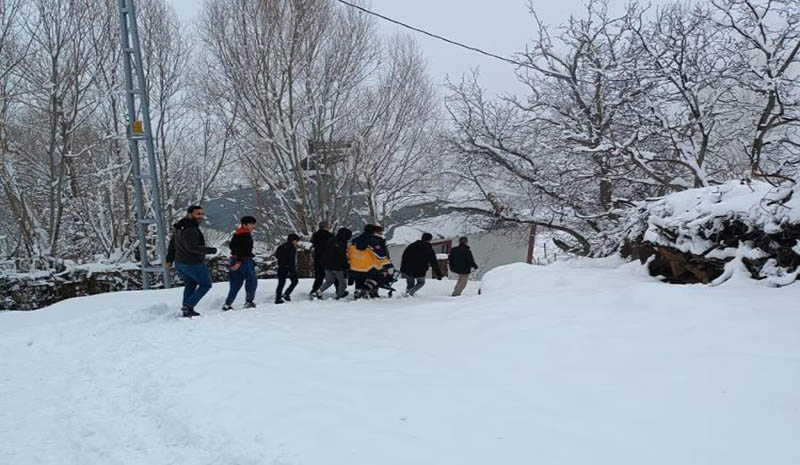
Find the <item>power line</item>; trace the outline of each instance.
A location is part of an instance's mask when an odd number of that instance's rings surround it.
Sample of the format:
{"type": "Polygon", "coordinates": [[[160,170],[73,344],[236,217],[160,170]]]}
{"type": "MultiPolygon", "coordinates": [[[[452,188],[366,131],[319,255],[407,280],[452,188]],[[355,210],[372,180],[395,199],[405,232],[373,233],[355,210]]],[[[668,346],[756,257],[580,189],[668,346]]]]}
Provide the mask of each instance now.
{"type": "Polygon", "coordinates": [[[335,0],[349,7],[357,9],[363,12],[400,26],[445,42],[477,53],[521,67],[530,67],[521,62],[508,58],[474,47],[467,45],[427,31],[415,27],[397,20],[393,19],[352,3],[345,0],[335,0]]]}

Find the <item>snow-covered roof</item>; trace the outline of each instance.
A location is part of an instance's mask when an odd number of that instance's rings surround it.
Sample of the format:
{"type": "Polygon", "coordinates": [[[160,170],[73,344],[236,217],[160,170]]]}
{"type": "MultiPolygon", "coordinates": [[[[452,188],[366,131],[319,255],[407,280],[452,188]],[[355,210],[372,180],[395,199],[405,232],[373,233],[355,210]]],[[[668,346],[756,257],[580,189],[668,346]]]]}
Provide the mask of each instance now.
{"type": "Polygon", "coordinates": [[[464,215],[457,213],[450,213],[448,214],[420,219],[402,226],[398,226],[391,230],[391,238],[386,242],[390,245],[403,245],[408,244],[420,239],[421,235],[426,232],[432,234],[435,240],[448,239],[456,238],[461,236],[479,234],[487,231],[464,215]]]}

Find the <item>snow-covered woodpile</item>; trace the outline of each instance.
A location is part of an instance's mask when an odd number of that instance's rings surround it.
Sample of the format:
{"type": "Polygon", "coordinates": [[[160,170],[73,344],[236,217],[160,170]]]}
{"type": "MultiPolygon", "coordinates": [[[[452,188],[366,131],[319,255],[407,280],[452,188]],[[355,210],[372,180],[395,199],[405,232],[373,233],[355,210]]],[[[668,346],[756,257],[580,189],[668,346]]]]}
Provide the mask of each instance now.
{"type": "Polygon", "coordinates": [[[697,283],[720,284],[735,276],[749,276],[775,286],[788,285],[797,279],[800,263],[800,193],[797,187],[775,188],[769,184],[755,182],[749,183],[732,181],[718,186],[688,190],[658,199],[643,202],[633,210],[625,231],[620,251],[623,256],[646,263],[652,276],[660,276],[671,283],[697,283]]]}

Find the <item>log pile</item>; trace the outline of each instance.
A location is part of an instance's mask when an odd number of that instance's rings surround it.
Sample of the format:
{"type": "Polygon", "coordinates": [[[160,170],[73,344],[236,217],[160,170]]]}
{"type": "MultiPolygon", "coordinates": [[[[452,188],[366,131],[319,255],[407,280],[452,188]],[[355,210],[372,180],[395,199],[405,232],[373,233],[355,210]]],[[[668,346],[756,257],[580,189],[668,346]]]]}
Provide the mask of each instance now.
{"type": "Polygon", "coordinates": [[[744,270],[752,278],[776,286],[788,285],[795,281],[800,273],[800,222],[796,219],[800,212],[792,212],[791,205],[769,199],[776,192],[764,186],[745,186],[732,184],[683,192],[678,200],[669,196],[642,204],[631,210],[619,251],[623,257],[647,264],[650,274],[671,283],[684,284],[692,283],[719,284],[730,277],[733,269],[744,270]]]}

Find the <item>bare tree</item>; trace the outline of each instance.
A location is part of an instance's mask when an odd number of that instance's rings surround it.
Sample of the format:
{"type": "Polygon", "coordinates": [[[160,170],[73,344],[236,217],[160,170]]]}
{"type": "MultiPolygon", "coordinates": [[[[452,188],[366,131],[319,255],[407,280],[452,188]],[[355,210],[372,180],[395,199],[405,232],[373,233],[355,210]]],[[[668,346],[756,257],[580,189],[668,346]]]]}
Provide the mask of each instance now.
{"type": "Polygon", "coordinates": [[[194,154],[189,150],[199,129],[199,122],[189,101],[194,97],[191,87],[192,58],[190,40],[186,29],[173,9],[163,0],[148,0],[139,4],[138,17],[150,106],[159,176],[160,191],[164,200],[165,215],[168,219],[183,211],[184,206],[175,204],[187,199],[196,184],[196,178],[192,168],[195,162],[194,154]]]}
{"type": "Polygon", "coordinates": [[[21,140],[21,160],[27,169],[25,179],[34,189],[38,188],[37,179],[45,180],[44,194],[46,199],[40,210],[46,219],[43,231],[47,241],[40,243],[40,253],[55,256],[58,252],[66,206],[70,198],[81,196],[78,168],[79,160],[93,147],[93,143],[84,138],[81,131],[96,106],[96,101],[88,97],[93,83],[91,46],[87,40],[93,19],[91,2],[60,2],[53,0],[37,0],[31,4],[37,21],[26,23],[27,31],[32,41],[31,55],[24,63],[20,73],[26,87],[26,97],[21,100],[25,114],[23,122],[24,128],[21,140]]]}
{"type": "Polygon", "coordinates": [[[375,52],[372,25],[362,17],[323,0],[242,2],[215,0],[207,3],[201,20],[201,35],[211,55],[219,65],[220,78],[229,99],[235,102],[239,118],[247,131],[247,139],[252,151],[247,159],[253,185],[260,189],[264,205],[272,214],[267,217],[277,225],[304,233],[312,231],[315,223],[322,219],[337,220],[347,216],[351,206],[354,181],[350,156],[324,156],[328,151],[308,149],[343,140],[339,124],[348,113],[353,111],[354,95],[368,76],[375,52]]]}
{"type": "Polygon", "coordinates": [[[4,242],[5,255],[19,256],[22,249],[31,250],[33,246],[33,231],[34,227],[30,208],[25,204],[23,194],[14,178],[16,170],[15,166],[19,159],[18,146],[12,138],[10,123],[13,108],[21,92],[20,81],[16,73],[28,54],[29,41],[23,36],[23,26],[26,14],[23,0],[0,0],[0,209],[4,220],[0,222],[0,234],[7,238],[4,242]],[[12,239],[15,243],[10,245],[12,239]]]}
{"type": "Polygon", "coordinates": [[[721,170],[719,159],[724,156],[733,129],[726,117],[735,94],[730,75],[735,66],[731,55],[732,41],[712,21],[712,13],[708,7],[700,5],[689,6],[675,3],[661,8],[650,21],[643,20],[645,12],[641,12],[638,18],[632,18],[634,34],[646,57],[637,72],[639,81],[652,84],[643,104],[631,108],[638,116],[639,130],[638,139],[646,142],[643,147],[629,146],[628,152],[633,162],[651,179],[668,189],[708,186],[712,181],[708,168],[721,170]],[[690,180],[681,180],[688,175],[690,180]]]}
{"type": "Polygon", "coordinates": [[[366,221],[386,226],[389,214],[403,205],[432,199],[428,193],[431,175],[436,169],[438,156],[436,143],[439,109],[435,90],[426,72],[426,63],[415,42],[405,36],[395,36],[388,41],[382,52],[385,56],[374,83],[366,87],[360,94],[362,111],[357,112],[355,120],[351,122],[356,140],[359,194],[366,198],[366,221]]]}
{"type": "Polygon", "coordinates": [[[629,148],[637,142],[637,127],[632,110],[643,102],[652,85],[641,81],[635,73],[642,66],[643,52],[634,39],[631,18],[638,17],[639,9],[634,3],[621,17],[611,17],[605,1],[589,1],[585,18],[572,17],[555,37],[536,16],[532,6],[531,11],[539,25],[537,36],[523,54],[518,76],[529,92],[526,98],[505,97],[495,101],[488,99],[473,75],[451,86],[447,106],[457,129],[450,145],[471,171],[460,174],[473,180],[482,196],[485,211],[505,220],[528,221],[568,228],[580,243],[586,243],[581,234],[601,234],[606,220],[614,221],[616,202],[652,188],[649,182],[642,182],[628,155],[629,148]]]}
{"type": "Polygon", "coordinates": [[[245,157],[253,153],[245,137],[246,127],[239,116],[238,103],[229,99],[227,91],[218,63],[202,49],[195,57],[193,82],[197,90],[191,105],[197,122],[196,132],[191,152],[199,155],[195,157],[196,165],[193,172],[195,183],[189,198],[192,202],[201,203],[207,199],[216,186],[218,190],[237,188],[246,183],[248,179],[243,173],[248,163],[245,157]]]}
{"type": "Polygon", "coordinates": [[[737,41],[735,50],[740,66],[733,75],[741,91],[736,102],[740,110],[749,105],[755,120],[748,121],[750,140],[743,148],[749,159],[751,175],[757,177],[787,179],[787,174],[782,171],[788,162],[783,158],[786,153],[793,154],[800,146],[797,136],[797,131],[800,124],[800,97],[796,83],[797,74],[800,63],[800,3],[794,0],[715,0],[711,2],[716,9],[718,26],[732,32],[737,41]]]}
{"type": "Polygon", "coordinates": [[[135,238],[132,184],[130,180],[130,161],[125,140],[126,127],[121,54],[119,43],[118,3],[114,0],[104,0],[96,4],[95,18],[89,39],[94,55],[93,63],[95,76],[93,93],[99,104],[92,118],[92,124],[98,144],[84,161],[86,173],[85,184],[89,187],[84,195],[74,200],[71,206],[76,212],[75,219],[82,227],[81,234],[91,239],[97,254],[124,259],[132,256],[135,238]]]}

